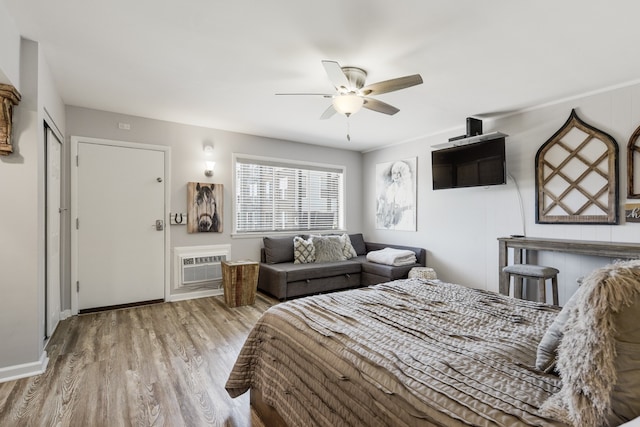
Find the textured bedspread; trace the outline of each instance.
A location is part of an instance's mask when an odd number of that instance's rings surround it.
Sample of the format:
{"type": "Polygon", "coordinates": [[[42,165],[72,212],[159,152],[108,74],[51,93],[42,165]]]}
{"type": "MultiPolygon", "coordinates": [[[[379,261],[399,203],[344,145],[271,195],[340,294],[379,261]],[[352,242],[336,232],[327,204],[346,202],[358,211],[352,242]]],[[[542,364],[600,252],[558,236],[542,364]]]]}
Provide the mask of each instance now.
{"type": "Polygon", "coordinates": [[[476,425],[481,426],[564,425],[556,421],[539,417],[537,408],[561,386],[557,377],[534,370],[536,346],[558,310],[548,306],[442,282],[407,279],[355,290],[305,298],[280,304],[267,311],[250,334],[229,377],[226,387],[230,395],[235,397],[254,387],[262,392],[265,402],[274,407],[289,426],[373,426],[476,425]]]}

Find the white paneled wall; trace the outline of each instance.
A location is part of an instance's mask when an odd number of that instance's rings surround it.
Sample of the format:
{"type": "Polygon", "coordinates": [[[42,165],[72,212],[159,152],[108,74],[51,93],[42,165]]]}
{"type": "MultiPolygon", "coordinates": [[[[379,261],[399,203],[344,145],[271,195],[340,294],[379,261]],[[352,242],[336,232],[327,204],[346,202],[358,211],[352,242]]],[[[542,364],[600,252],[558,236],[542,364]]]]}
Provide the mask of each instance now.
{"type": "MultiPolygon", "coordinates": [[[[640,85],[631,85],[553,104],[492,120],[484,119],[484,132],[500,131],[507,134],[507,170],[517,180],[522,196],[525,215],[526,236],[587,240],[640,242],[640,224],[626,224],[623,217],[626,200],[626,148],[629,137],[640,123],[640,85]],[[581,119],[611,135],[617,141],[619,148],[619,181],[620,225],[552,225],[535,223],[535,156],[537,151],[567,120],[574,107],[581,119]]],[[[450,137],[464,133],[465,117],[460,117],[461,128],[446,134],[426,137],[420,140],[367,153],[364,157],[363,176],[365,203],[364,233],[368,240],[416,245],[428,248],[428,265],[437,270],[438,278],[472,287],[498,291],[498,237],[523,233],[516,186],[510,178],[504,186],[433,191],[431,180],[431,146],[445,142],[450,137]],[[418,232],[398,232],[375,229],[375,217],[366,213],[375,210],[375,191],[373,179],[376,164],[418,155],[418,232]]],[[[613,261],[607,258],[541,252],[538,256],[539,263],[556,267],[560,270],[559,281],[560,304],[564,303],[577,288],[576,279],[587,274],[593,269],[613,261]]]]}

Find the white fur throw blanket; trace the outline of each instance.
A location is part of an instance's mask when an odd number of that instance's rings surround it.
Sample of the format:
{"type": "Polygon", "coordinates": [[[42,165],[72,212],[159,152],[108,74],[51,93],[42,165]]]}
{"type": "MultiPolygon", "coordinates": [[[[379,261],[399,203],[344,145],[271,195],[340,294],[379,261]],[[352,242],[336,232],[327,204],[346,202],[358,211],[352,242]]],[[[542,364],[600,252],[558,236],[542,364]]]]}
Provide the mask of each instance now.
{"type": "Polygon", "coordinates": [[[577,292],[577,304],[570,310],[563,338],[558,348],[557,368],[562,380],[562,389],[547,400],[541,408],[542,414],[560,419],[575,426],[586,427],[619,424],[619,419],[628,419],[638,415],[638,397],[632,397],[639,387],[627,378],[637,378],[640,367],[637,357],[632,363],[636,365],[622,366],[629,363],[616,349],[623,349],[622,345],[638,345],[639,329],[636,323],[640,294],[640,259],[613,264],[594,271],[585,279],[577,292]],[[632,404],[624,403],[626,412],[621,414],[613,411],[624,399],[632,404]],[[633,327],[622,326],[620,318],[632,319],[633,327]],[[621,312],[630,306],[636,313],[621,312]],[[624,330],[628,336],[619,336],[618,329],[624,330]],[[624,373],[618,378],[618,371],[624,373]]]}
{"type": "Polygon", "coordinates": [[[383,249],[369,252],[366,256],[367,260],[371,262],[395,266],[404,266],[413,264],[417,262],[416,257],[414,252],[410,250],[404,250],[392,248],[385,248],[383,249]]]}

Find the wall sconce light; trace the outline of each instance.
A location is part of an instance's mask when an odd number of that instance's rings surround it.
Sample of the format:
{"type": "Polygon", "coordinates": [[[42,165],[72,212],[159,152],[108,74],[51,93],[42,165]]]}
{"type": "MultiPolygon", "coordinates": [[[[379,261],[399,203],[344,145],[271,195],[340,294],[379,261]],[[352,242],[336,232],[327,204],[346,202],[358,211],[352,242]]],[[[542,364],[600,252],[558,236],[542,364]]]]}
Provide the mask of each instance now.
{"type": "Polygon", "coordinates": [[[213,145],[209,143],[204,145],[205,161],[205,170],[204,172],[205,176],[210,177],[214,174],[215,163],[216,162],[211,160],[211,156],[213,155],[213,145]]]}
{"type": "Polygon", "coordinates": [[[205,174],[208,178],[209,177],[213,176],[214,173],[215,163],[214,161],[205,161],[205,174]]]}

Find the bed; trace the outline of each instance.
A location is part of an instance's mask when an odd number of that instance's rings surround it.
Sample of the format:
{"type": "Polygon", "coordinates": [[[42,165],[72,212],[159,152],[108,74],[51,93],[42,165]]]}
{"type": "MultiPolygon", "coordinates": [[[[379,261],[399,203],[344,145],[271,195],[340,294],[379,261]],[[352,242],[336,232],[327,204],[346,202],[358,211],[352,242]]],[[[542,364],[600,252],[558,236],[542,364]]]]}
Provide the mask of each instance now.
{"type": "MultiPolygon", "coordinates": [[[[571,409],[558,400],[568,388],[557,374],[535,368],[538,345],[559,316],[560,308],[434,280],[404,279],[360,289],[299,299],[274,306],[266,312],[250,333],[228,378],[226,389],[233,398],[251,389],[253,403],[257,409],[273,411],[283,423],[289,426],[394,426],[521,425],[550,426],[579,425],[571,409]]],[[[604,418],[594,418],[586,421],[602,423],[604,418]]],[[[559,357],[557,369],[566,368],[559,357]]],[[[640,294],[640,284],[633,292],[640,294]]]]}

